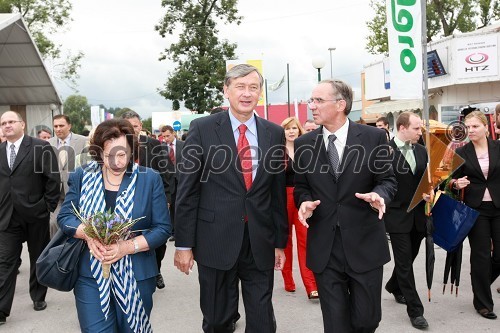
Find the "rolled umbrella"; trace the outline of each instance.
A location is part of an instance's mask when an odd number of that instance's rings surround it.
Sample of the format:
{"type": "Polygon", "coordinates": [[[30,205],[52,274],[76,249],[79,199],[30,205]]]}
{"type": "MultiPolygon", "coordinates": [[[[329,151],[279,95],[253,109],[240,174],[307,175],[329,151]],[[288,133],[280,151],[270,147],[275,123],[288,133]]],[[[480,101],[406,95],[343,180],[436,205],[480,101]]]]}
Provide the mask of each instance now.
{"type": "Polygon", "coordinates": [[[445,292],[447,283],[450,276],[450,274],[452,258],[454,254],[454,252],[447,252],[444,270],[443,283],[443,295],[445,292]]]}
{"type": "Polygon", "coordinates": [[[460,278],[462,259],[462,255],[463,245],[461,244],[456,250],[451,252],[447,252],[444,271],[443,284],[443,295],[445,292],[446,286],[449,278],[451,284],[450,291],[452,295],[453,293],[454,285],[456,292],[456,296],[458,296],[458,287],[460,282],[460,278]]]}
{"type": "Polygon", "coordinates": [[[451,285],[451,293],[453,293],[453,284],[455,287],[455,293],[457,298],[458,296],[458,288],[460,283],[460,279],[462,260],[462,256],[463,244],[460,245],[460,246],[454,253],[451,269],[451,277],[450,281],[451,285]]]}
{"type": "Polygon", "coordinates": [[[426,278],[428,290],[428,297],[429,303],[431,300],[431,291],[434,268],[435,259],[433,233],[434,227],[432,217],[431,215],[427,215],[426,226],[426,238],[425,242],[426,250],[426,278]]]}

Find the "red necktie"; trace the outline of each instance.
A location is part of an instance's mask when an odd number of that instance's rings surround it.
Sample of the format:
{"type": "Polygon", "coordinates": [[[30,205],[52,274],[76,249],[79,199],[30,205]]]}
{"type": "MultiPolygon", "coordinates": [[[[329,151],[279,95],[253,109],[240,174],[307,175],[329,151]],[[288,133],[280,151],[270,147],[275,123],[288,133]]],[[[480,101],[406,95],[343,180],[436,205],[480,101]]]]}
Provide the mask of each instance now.
{"type": "Polygon", "coordinates": [[[175,154],[173,146],[173,143],[171,143],[169,144],[170,148],[169,153],[169,157],[172,163],[175,164],[175,154]]]}
{"type": "Polygon", "coordinates": [[[250,148],[249,143],[245,135],[247,129],[247,125],[241,124],[238,128],[240,134],[237,145],[238,154],[241,164],[241,168],[243,175],[247,191],[249,190],[252,184],[252,160],[250,148]]]}

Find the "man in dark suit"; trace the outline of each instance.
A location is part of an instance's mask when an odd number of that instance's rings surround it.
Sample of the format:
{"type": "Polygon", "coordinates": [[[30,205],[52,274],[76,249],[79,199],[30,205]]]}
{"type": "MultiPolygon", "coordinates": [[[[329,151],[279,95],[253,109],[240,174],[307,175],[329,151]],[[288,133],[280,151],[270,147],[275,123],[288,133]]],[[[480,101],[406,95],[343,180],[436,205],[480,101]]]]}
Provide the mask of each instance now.
{"type": "Polygon", "coordinates": [[[200,288],[200,304],[203,315],[203,332],[232,332],[238,306],[239,280],[241,284],[246,316],[246,333],[268,333],[276,331],[272,301],[274,269],[281,270],[285,259],[284,255],[288,234],[285,200],[284,153],[284,132],[281,127],[254,115],[254,109],[262,92],[263,78],[254,66],[242,64],[234,67],[226,73],[224,84],[224,96],[229,99],[230,108],[228,112],[222,112],[192,121],[184,148],[179,169],[179,186],[176,210],[177,225],[176,238],[175,266],[188,275],[196,259],[198,268],[200,288]]]}
{"type": "Polygon", "coordinates": [[[339,80],[326,80],[320,82],[312,92],[312,97],[308,102],[316,124],[322,127],[295,139],[295,154],[296,168],[294,197],[299,211],[299,220],[308,228],[307,251],[307,266],[315,273],[323,316],[324,332],[374,332],[381,318],[381,294],[383,267],[390,259],[384,224],[381,220],[387,205],[393,198],[397,185],[390,161],[386,135],[382,130],[352,122],[347,117],[351,109],[353,96],[351,87],[339,80]]]}
{"type": "MultiPolygon", "coordinates": [[[[169,207],[171,207],[170,184],[172,181],[171,173],[168,169],[168,153],[159,140],[150,137],[146,135],[141,135],[142,128],[142,124],[140,115],[134,111],[130,110],[122,114],[122,119],[128,120],[134,128],[135,133],[139,139],[139,155],[137,163],[141,166],[149,167],[160,173],[163,182],[165,193],[169,207]]],[[[156,284],[158,289],[162,289],[165,288],[164,280],[160,270],[162,261],[166,252],[166,243],[165,243],[155,249],[157,265],[159,273],[156,278],[156,284]]]]}
{"type": "Polygon", "coordinates": [[[60,193],[60,178],[55,153],[48,142],[35,138],[30,137],[24,134],[25,123],[18,113],[11,111],[6,111],[0,118],[0,125],[8,141],[0,143],[0,325],[5,323],[10,313],[14,296],[18,269],[21,263],[22,243],[26,241],[28,246],[30,261],[29,293],[36,311],[44,310],[47,306],[45,299],[47,288],[37,282],[35,263],[38,257],[50,240],[49,231],[49,213],[56,208],[60,193]]]}
{"type": "Polygon", "coordinates": [[[168,147],[169,164],[169,171],[171,175],[170,188],[170,193],[171,199],[169,208],[172,226],[172,236],[170,237],[170,241],[175,241],[175,208],[178,180],[177,172],[179,163],[181,159],[181,154],[184,146],[184,142],[177,139],[174,129],[170,125],[166,125],[161,128],[161,132],[164,140],[164,144],[168,147]]]}
{"type": "Polygon", "coordinates": [[[393,152],[393,167],[398,184],[398,189],[393,200],[389,205],[384,219],[387,232],[390,234],[395,266],[391,277],[384,288],[394,295],[396,302],[407,305],[407,312],[414,327],[421,330],[429,326],[423,315],[424,309],[415,286],[415,280],[412,265],[419,251],[421,242],[425,235],[426,218],[425,213],[425,203],[422,202],[409,212],[407,211],[425,170],[428,159],[427,153],[424,147],[418,143],[422,133],[422,122],[419,116],[411,112],[402,112],[396,121],[397,135],[389,142],[393,152]]]}

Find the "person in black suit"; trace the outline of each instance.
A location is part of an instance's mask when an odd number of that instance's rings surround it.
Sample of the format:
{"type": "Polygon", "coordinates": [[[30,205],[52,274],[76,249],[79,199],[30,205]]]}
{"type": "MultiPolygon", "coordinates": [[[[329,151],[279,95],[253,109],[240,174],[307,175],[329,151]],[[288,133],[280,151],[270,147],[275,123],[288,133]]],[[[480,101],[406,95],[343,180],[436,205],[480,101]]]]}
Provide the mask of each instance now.
{"type": "Polygon", "coordinates": [[[254,109],[258,102],[263,86],[263,77],[253,65],[240,64],[227,71],[224,83],[224,96],[229,99],[230,110],[197,119],[191,122],[180,165],[176,210],[177,219],[174,262],[179,271],[189,274],[195,259],[198,267],[200,290],[200,305],[203,315],[203,332],[232,332],[238,307],[239,281],[241,285],[246,317],[246,333],[268,333],[276,331],[272,299],[274,276],[273,268],[281,271],[285,260],[284,251],[288,236],[284,166],[285,153],[283,128],[254,115],[254,109]]]}
{"type": "Polygon", "coordinates": [[[409,212],[407,211],[426,168],[428,158],[426,150],[418,141],[422,134],[422,122],[419,116],[411,112],[402,112],[396,121],[397,135],[389,142],[393,152],[392,166],[397,179],[398,187],[395,197],[389,205],[384,219],[387,232],[390,236],[395,266],[391,277],[384,288],[394,295],[396,302],[407,305],[407,312],[414,327],[421,330],[429,326],[423,315],[424,309],[415,286],[415,281],[412,264],[418,254],[421,242],[425,235],[426,218],[425,213],[425,203],[423,202],[409,212]]]}
{"type": "MultiPolygon", "coordinates": [[[[122,114],[121,118],[129,121],[134,128],[134,132],[138,136],[139,146],[139,156],[136,162],[141,166],[148,167],[159,172],[163,183],[165,193],[169,207],[171,207],[171,194],[170,185],[172,182],[172,177],[171,173],[168,169],[169,162],[168,157],[168,153],[159,140],[150,137],[146,135],[141,135],[142,128],[142,124],[140,115],[134,111],[130,110],[122,114]]],[[[155,249],[156,259],[159,273],[156,278],[156,284],[158,289],[162,289],[165,288],[164,280],[160,270],[162,261],[166,252],[166,242],[155,249]]]]}
{"type": "Polygon", "coordinates": [[[315,274],[319,294],[325,332],[374,332],[381,319],[381,292],[383,265],[390,260],[390,256],[384,224],[381,220],[386,208],[396,192],[397,185],[390,159],[390,152],[385,133],[377,128],[355,123],[346,118],[351,109],[353,96],[351,87],[339,80],[323,80],[316,86],[308,103],[315,122],[322,127],[295,139],[295,153],[296,169],[294,198],[299,211],[299,220],[309,228],[307,240],[307,265],[315,274]]]}
{"type": "Polygon", "coordinates": [[[464,189],[464,204],[479,211],[479,215],[468,235],[471,251],[470,256],[472,289],[474,294],[473,301],[474,308],[482,317],[496,320],[497,316],[493,311],[494,304],[491,291],[491,285],[500,274],[500,146],[500,142],[488,139],[488,123],[484,114],[480,111],[473,111],[464,118],[470,142],[461,147],[457,148],[456,153],[465,160],[464,164],[456,171],[451,182],[454,188],[460,190],[464,189]]]}
{"type": "Polygon", "coordinates": [[[169,171],[171,175],[170,186],[170,195],[171,199],[170,204],[170,214],[172,226],[172,236],[170,237],[170,241],[175,241],[175,208],[178,180],[177,172],[179,163],[181,159],[182,150],[184,146],[184,142],[177,139],[174,129],[170,125],[166,125],[161,128],[161,132],[164,140],[164,144],[167,148],[169,159],[169,171]]]}
{"type": "Polygon", "coordinates": [[[54,211],[58,203],[60,192],[60,179],[57,158],[53,150],[48,142],[28,136],[24,134],[25,124],[20,114],[12,111],[6,111],[0,118],[0,124],[7,141],[0,144],[0,324],[4,324],[10,313],[14,296],[18,269],[21,263],[22,243],[26,241],[28,246],[30,261],[29,293],[36,311],[44,310],[47,306],[45,299],[47,288],[37,282],[35,263],[38,257],[50,240],[49,231],[49,213],[54,211]]]}

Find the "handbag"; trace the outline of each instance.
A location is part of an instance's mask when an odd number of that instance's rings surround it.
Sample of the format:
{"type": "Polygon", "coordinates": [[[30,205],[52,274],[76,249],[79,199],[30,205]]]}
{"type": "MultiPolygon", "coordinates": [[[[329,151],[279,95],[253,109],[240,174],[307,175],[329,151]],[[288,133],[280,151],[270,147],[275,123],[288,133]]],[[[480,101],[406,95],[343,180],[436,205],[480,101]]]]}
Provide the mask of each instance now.
{"type": "Polygon", "coordinates": [[[432,214],[434,226],[434,234],[433,232],[434,243],[449,252],[455,251],[463,241],[473,226],[479,214],[480,213],[461,202],[454,199],[447,194],[441,193],[439,196],[432,209],[432,214]]]}
{"type": "Polygon", "coordinates": [[[85,247],[85,242],[81,239],[77,239],[73,237],[69,237],[60,230],[58,231],[51,240],[42,252],[36,263],[36,272],[39,283],[48,287],[61,291],[71,291],[74,287],[78,278],[78,264],[80,256],[85,247]]]}

